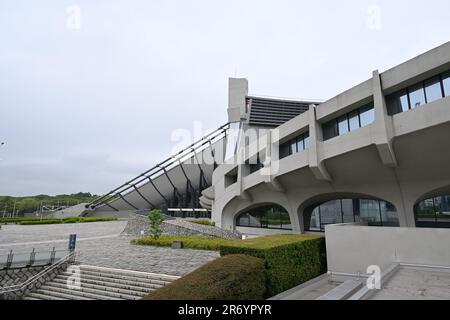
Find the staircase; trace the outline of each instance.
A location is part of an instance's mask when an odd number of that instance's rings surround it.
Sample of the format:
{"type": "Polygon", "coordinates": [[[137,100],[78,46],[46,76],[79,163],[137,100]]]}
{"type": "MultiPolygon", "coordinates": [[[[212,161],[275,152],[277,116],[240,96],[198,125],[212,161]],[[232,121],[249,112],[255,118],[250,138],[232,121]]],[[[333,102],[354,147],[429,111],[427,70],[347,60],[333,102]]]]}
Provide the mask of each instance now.
{"type": "MultiPolygon", "coordinates": [[[[23,300],[137,300],[142,298],[152,291],[164,286],[180,278],[175,276],[125,270],[113,269],[84,265],[71,267],[78,267],[80,271],[80,278],[79,287],[75,289],[69,288],[68,283],[73,283],[67,280],[74,278],[74,274],[69,271],[65,271],[58,275],[54,279],[43,284],[39,289],[24,296],[23,300]]],[[[68,270],[73,269],[69,266],[68,270]]]]}

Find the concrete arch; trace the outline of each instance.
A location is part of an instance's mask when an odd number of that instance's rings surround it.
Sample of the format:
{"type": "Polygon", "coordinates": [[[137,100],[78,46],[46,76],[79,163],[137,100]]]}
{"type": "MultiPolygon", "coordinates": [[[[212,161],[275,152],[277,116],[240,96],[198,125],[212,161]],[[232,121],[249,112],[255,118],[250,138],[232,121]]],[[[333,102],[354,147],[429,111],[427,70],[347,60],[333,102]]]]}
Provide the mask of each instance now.
{"type": "Polygon", "coordinates": [[[303,201],[300,205],[297,210],[298,221],[300,222],[301,232],[305,232],[305,221],[304,223],[305,214],[309,213],[307,209],[315,205],[319,206],[321,204],[325,203],[329,201],[343,199],[362,199],[373,200],[384,201],[394,206],[398,217],[400,221],[400,219],[398,206],[394,203],[388,200],[375,196],[366,193],[346,192],[332,192],[328,193],[325,193],[313,196],[303,201]]]}
{"type": "Polygon", "coordinates": [[[247,210],[251,210],[260,207],[268,205],[276,205],[281,207],[285,209],[289,214],[293,230],[299,233],[300,229],[296,213],[292,206],[287,197],[279,193],[273,194],[270,192],[264,192],[257,194],[255,194],[252,200],[244,200],[239,198],[235,198],[225,205],[222,211],[222,227],[226,229],[236,229],[236,217],[243,212],[247,210]]]}
{"type": "Polygon", "coordinates": [[[446,186],[435,189],[428,192],[424,194],[417,199],[414,204],[414,209],[421,201],[433,198],[433,197],[437,197],[446,195],[450,195],[450,185],[446,185],[446,186]]]}

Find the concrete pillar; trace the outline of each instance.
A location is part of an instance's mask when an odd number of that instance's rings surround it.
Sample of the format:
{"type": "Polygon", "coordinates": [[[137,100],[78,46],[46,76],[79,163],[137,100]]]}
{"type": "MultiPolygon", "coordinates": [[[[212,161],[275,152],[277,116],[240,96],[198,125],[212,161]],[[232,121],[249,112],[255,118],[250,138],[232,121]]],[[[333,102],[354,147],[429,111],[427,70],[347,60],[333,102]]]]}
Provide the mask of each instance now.
{"type": "Polygon", "coordinates": [[[394,136],[394,131],[392,119],[387,113],[385,98],[382,88],[381,79],[378,70],[373,71],[373,92],[375,115],[375,119],[373,136],[373,140],[378,150],[382,163],[387,166],[394,167],[398,166],[394,150],[392,144],[392,140],[394,136]]]}
{"type": "Polygon", "coordinates": [[[246,98],[248,95],[248,79],[229,78],[229,84],[228,107],[228,119],[230,123],[237,122],[246,117],[246,98]]]}
{"type": "Polygon", "coordinates": [[[309,125],[310,145],[308,155],[309,153],[309,165],[315,177],[319,180],[332,181],[331,177],[323,163],[321,152],[321,148],[323,143],[323,139],[322,130],[320,125],[317,121],[316,116],[316,110],[314,105],[311,105],[309,109],[309,125]]]}

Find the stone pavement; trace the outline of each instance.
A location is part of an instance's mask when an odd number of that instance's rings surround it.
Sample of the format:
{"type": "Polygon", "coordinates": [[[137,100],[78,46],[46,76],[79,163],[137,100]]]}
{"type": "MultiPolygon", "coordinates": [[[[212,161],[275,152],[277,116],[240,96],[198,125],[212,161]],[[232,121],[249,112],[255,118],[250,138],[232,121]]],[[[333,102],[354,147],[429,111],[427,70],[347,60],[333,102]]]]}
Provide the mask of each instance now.
{"type": "Polygon", "coordinates": [[[4,225],[0,231],[0,255],[7,254],[12,248],[14,252],[28,252],[35,248],[39,250],[50,250],[55,246],[57,250],[67,248],[69,235],[73,233],[77,234],[77,248],[78,256],[77,261],[86,264],[104,267],[126,269],[138,271],[170,274],[175,275],[184,275],[219,257],[219,252],[184,249],[178,250],[167,248],[143,246],[135,246],[130,244],[132,237],[120,236],[120,234],[125,227],[126,221],[92,223],[30,226],[4,225]]]}

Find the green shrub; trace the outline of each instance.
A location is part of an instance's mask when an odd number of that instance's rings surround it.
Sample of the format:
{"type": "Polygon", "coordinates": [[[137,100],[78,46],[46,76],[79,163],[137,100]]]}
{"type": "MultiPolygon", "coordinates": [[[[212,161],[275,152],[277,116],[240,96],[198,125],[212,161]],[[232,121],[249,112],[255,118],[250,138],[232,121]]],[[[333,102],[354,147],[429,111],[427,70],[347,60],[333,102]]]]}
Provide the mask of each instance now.
{"type": "Polygon", "coordinates": [[[273,236],[256,239],[250,244],[251,240],[244,241],[233,244],[224,245],[220,249],[221,256],[237,254],[244,254],[263,259],[265,261],[267,274],[267,297],[271,297],[303,283],[316,277],[325,272],[326,261],[324,260],[325,244],[324,238],[311,237],[307,236],[284,235],[282,236],[273,236]]]}
{"type": "Polygon", "coordinates": [[[186,248],[200,250],[208,250],[219,251],[221,246],[227,244],[231,244],[233,240],[229,240],[218,238],[207,237],[193,236],[171,236],[163,235],[157,239],[150,237],[143,237],[136,239],[132,240],[132,244],[139,245],[170,247],[174,241],[179,241],[183,242],[183,246],[186,248]]]}
{"type": "Polygon", "coordinates": [[[162,234],[161,224],[164,222],[164,217],[162,211],[157,209],[150,211],[148,218],[149,218],[149,222],[150,232],[153,238],[156,239],[160,238],[162,234]]]}
{"type": "Polygon", "coordinates": [[[196,224],[204,225],[209,226],[215,226],[215,222],[212,222],[208,220],[188,220],[188,222],[196,224]]]}
{"type": "Polygon", "coordinates": [[[262,300],[265,296],[265,291],[266,275],[263,260],[246,255],[229,255],[217,259],[205,265],[184,277],[168,285],[153,292],[146,297],[145,300],[262,300]]]}

